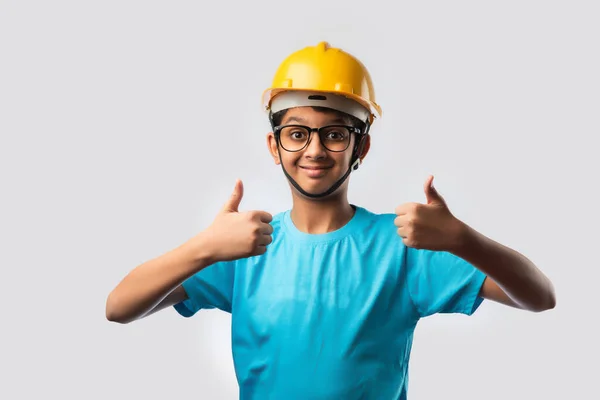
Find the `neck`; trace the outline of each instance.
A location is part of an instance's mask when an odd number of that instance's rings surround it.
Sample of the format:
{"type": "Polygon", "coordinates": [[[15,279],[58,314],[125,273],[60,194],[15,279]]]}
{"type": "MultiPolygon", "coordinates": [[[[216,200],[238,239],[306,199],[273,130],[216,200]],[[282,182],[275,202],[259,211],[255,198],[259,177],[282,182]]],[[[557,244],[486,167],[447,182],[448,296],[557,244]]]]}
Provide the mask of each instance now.
{"type": "Polygon", "coordinates": [[[290,216],[297,229],[303,232],[311,234],[321,234],[330,232],[341,228],[348,223],[354,215],[355,211],[348,201],[345,191],[338,195],[334,194],[324,199],[315,200],[306,198],[300,195],[293,190],[293,205],[290,216]]]}

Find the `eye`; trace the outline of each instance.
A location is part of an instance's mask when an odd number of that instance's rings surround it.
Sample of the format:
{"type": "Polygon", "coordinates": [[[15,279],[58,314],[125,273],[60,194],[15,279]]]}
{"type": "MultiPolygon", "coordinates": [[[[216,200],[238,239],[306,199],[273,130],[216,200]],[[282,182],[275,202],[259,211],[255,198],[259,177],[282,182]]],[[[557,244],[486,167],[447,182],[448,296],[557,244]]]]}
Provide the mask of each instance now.
{"type": "Polygon", "coordinates": [[[327,131],[325,135],[326,140],[337,141],[343,141],[349,136],[348,131],[343,128],[334,128],[332,129],[327,131]]]}
{"type": "Polygon", "coordinates": [[[289,133],[289,137],[292,139],[298,140],[302,140],[305,139],[306,135],[306,132],[302,130],[294,130],[289,133]]]}

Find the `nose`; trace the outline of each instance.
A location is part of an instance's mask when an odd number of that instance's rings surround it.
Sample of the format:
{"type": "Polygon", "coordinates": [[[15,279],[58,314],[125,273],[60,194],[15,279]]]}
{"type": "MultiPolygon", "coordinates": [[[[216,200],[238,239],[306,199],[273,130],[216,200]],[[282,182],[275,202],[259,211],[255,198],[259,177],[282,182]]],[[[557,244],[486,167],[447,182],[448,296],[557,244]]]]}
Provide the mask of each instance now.
{"type": "Polygon", "coordinates": [[[318,133],[315,130],[311,135],[309,143],[306,148],[304,152],[305,157],[313,159],[320,159],[325,158],[327,154],[326,150],[322,144],[318,133]]]}

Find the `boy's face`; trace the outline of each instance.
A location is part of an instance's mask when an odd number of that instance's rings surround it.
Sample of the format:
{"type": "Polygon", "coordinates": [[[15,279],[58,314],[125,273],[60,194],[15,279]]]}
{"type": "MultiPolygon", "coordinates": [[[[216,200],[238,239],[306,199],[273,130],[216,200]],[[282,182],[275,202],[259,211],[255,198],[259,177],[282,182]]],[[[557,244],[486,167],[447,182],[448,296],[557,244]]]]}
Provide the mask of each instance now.
{"type": "MultiPolygon", "coordinates": [[[[321,193],[327,190],[345,174],[349,167],[355,142],[357,137],[354,133],[350,134],[350,142],[346,150],[342,152],[335,152],[329,151],[322,145],[320,136],[315,131],[311,134],[309,144],[302,150],[295,152],[290,152],[278,146],[273,133],[267,135],[269,149],[277,165],[282,164],[289,175],[306,191],[310,193],[321,193]]],[[[282,120],[280,125],[294,124],[317,128],[329,125],[351,125],[350,121],[344,118],[340,119],[339,115],[334,112],[327,112],[317,111],[309,107],[297,107],[287,111],[282,120]]],[[[369,138],[367,136],[361,159],[365,156],[369,148],[369,138]]],[[[346,180],[336,192],[347,189],[348,180],[346,180]]]]}

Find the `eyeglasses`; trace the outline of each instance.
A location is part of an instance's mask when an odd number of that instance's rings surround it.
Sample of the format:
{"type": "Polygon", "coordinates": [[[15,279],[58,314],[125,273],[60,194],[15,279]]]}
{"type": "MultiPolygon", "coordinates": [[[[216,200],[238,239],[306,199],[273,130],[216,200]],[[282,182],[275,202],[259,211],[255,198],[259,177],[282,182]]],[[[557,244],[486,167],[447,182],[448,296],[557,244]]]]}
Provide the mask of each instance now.
{"type": "Polygon", "coordinates": [[[284,149],[289,152],[297,152],[302,150],[307,147],[310,142],[312,132],[317,132],[319,136],[322,145],[328,150],[332,152],[343,152],[349,147],[351,133],[361,134],[361,129],[352,126],[342,125],[330,125],[317,128],[311,128],[307,126],[299,125],[284,125],[274,127],[274,135],[284,149]]]}

